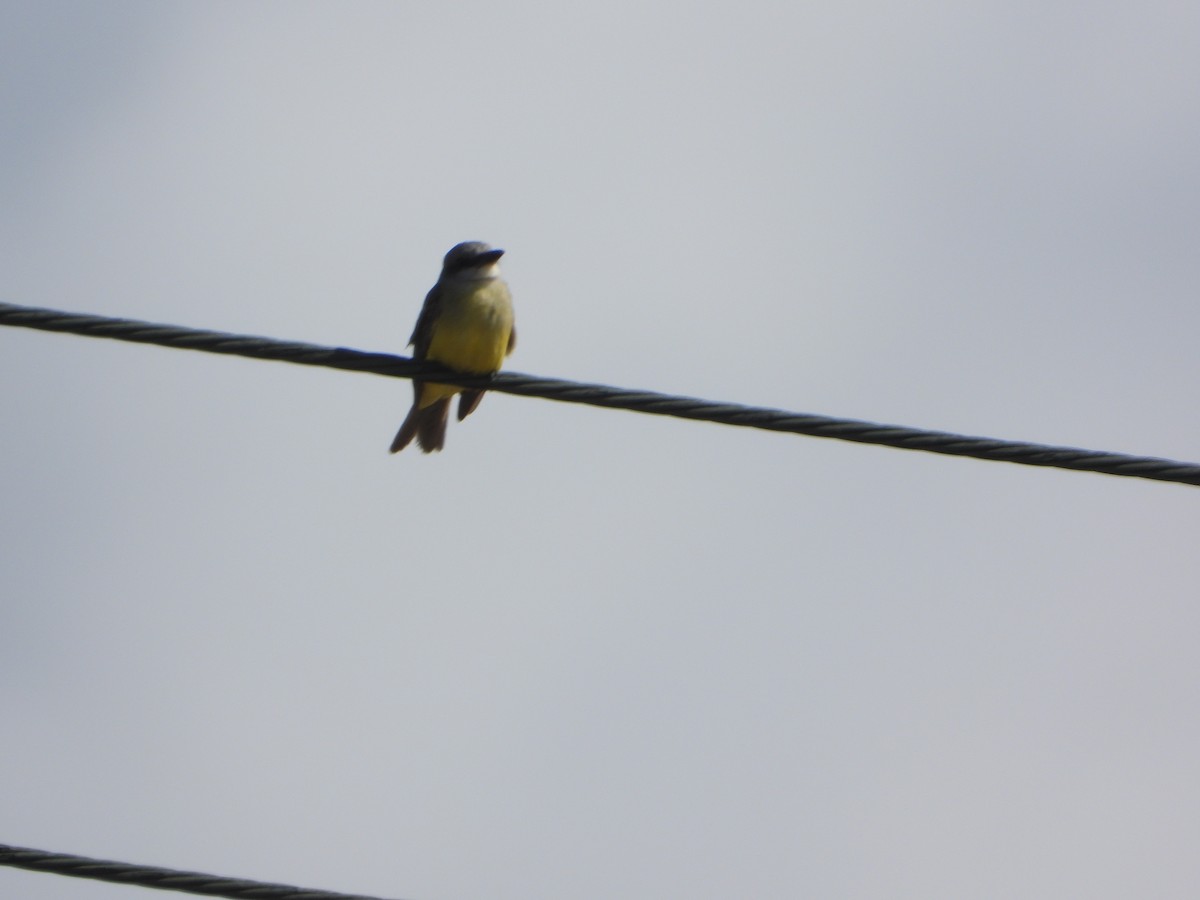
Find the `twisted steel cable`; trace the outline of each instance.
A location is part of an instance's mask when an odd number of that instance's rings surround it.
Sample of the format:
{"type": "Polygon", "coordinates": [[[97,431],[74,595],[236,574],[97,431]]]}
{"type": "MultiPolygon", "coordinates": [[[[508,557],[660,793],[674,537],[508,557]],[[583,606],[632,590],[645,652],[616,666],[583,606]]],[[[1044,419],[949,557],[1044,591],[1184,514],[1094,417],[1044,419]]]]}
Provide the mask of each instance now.
{"type": "Polygon", "coordinates": [[[506,372],[491,376],[462,375],[434,364],[394,355],[280,340],[0,303],[0,325],[74,334],[185,349],[408,378],[421,377],[464,386],[561,401],[826,438],[963,457],[1147,479],[1200,486],[1200,464],[1117,453],[987,438],[757,407],[506,372]]]}
{"type": "Polygon", "coordinates": [[[287,885],[218,876],[209,874],[105,860],[0,844],[0,865],[79,878],[237,900],[384,900],[377,897],[309,889],[287,885]]]}

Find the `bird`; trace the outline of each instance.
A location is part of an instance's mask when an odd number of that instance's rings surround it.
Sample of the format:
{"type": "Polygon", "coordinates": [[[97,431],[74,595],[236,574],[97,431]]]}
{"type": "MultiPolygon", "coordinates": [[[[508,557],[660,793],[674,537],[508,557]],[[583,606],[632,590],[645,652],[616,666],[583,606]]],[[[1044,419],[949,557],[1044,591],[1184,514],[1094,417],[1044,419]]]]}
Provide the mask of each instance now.
{"type": "MultiPolygon", "coordinates": [[[[517,342],[510,289],[500,275],[499,262],[505,251],[476,240],[459,243],[446,253],[439,278],[426,297],[408,345],[414,347],[414,359],[435,361],[457,372],[483,375],[496,373],[517,342]]],[[[477,408],[485,391],[413,379],[414,401],[390,446],[390,453],[397,453],[415,440],[425,454],[441,450],[444,446],[451,402],[455,394],[459,395],[457,417],[460,422],[477,408]]]]}

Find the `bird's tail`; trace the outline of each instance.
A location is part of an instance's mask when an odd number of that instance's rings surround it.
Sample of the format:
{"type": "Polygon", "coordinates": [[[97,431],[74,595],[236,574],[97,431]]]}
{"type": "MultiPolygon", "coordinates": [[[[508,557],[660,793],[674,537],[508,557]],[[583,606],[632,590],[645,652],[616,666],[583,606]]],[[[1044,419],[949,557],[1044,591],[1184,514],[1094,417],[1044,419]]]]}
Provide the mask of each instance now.
{"type": "Polygon", "coordinates": [[[415,437],[418,445],[425,454],[443,449],[450,408],[450,396],[438,400],[423,408],[415,401],[390,446],[390,452],[395,453],[405,448],[415,437]]]}

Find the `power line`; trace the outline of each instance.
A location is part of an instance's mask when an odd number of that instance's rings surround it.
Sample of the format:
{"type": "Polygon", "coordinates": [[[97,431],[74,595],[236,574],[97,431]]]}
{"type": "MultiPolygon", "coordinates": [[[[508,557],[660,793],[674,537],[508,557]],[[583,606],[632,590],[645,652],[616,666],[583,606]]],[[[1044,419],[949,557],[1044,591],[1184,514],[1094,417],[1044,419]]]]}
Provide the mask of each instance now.
{"type": "Polygon", "coordinates": [[[505,372],[490,377],[463,375],[436,365],[400,356],[144,322],[0,303],[0,324],[222,354],[410,378],[432,378],[457,385],[582,404],[855,442],[1009,463],[1083,471],[1200,486],[1200,464],[1124,454],[979,437],[727,403],[505,372]]]}
{"type": "Polygon", "coordinates": [[[125,863],[0,844],[0,865],[79,878],[237,900],[383,900],[377,897],[309,889],[287,885],[218,876],[210,874],[125,863]]]}

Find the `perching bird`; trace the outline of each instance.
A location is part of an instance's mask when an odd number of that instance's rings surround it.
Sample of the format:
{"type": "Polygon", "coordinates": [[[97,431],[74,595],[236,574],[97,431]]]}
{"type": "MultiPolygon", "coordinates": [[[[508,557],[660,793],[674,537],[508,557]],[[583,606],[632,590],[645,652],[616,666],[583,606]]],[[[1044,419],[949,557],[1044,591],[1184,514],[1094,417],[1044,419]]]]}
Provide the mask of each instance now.
{"type": "MultiPolygon", "coordinates": [[[[457,371],[474,374],[492,374],[499,370],[505,357],[513,351],[516,338],[510,290],[500,276],[498,261],[504,252],[481,242],[461,242],[445,255],[440,278],[427,295],[409,344],[414,346],[414,359],[435,361],[457,371]]],[[[414,380],[414,399],[411,409],[392,442],[390,452],[397,453],[415,439],[425,453],[443,449],[451,399],[459,393],[458,420],[462,420],[477,407],[485,391],[414,380]]]]}

